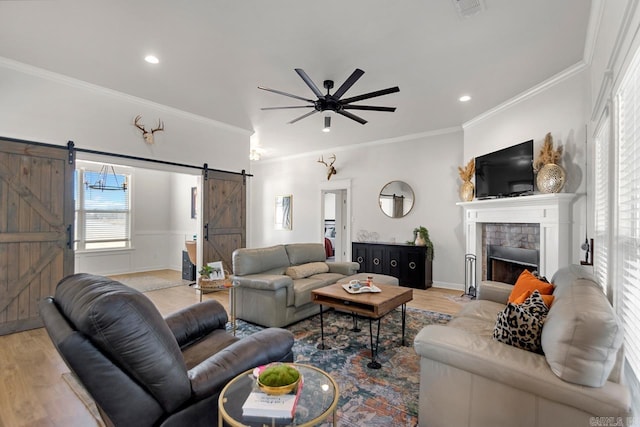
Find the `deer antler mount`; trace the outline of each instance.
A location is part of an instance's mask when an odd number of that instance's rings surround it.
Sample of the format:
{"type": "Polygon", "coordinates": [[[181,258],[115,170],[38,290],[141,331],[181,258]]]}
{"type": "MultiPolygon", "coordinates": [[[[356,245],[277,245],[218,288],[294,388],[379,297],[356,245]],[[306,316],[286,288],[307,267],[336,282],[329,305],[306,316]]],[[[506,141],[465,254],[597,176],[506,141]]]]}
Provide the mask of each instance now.
{"type": "Polygon", "coordinates": [[[159,118],[158,123],[158,127],[150,129],[152,130],[147,131],[143,124],[138,123],[143,116],[139,115],[135,117],[134,124],[138,129],[142,131],[143,138],[147,144],[154,144],[154,133],[160,131],[164,131],[164,124],[159,118]]]}
{"type": "Polygon", "coordinates": [[[322,155],[318,161],[318,162],[324,164],[327,168],[327,180],[330,180],[331,176],[337,174],[337,171],[333,165],[335,163],[336,159],[335,153],[334,155],[333,153],[329,159],[331,163],[327,164],[324,160],[322,155]]]}

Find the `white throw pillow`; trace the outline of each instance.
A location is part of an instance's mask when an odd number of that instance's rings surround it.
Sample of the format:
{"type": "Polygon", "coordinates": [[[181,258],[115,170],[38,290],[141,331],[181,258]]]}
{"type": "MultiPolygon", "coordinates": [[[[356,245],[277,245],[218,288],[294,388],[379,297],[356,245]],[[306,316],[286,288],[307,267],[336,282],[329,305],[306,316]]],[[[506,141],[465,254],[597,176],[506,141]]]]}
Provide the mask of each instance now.
{"type": "Polygon", "coordinates": [[[300,279],[308,277],[314,275],[314,274],[325,273],[329,271],[328,265],[324,262],[313,262],[296,266],[292,266],[287,269],[285,274],[289,276],[293,279],[300,279]]]}

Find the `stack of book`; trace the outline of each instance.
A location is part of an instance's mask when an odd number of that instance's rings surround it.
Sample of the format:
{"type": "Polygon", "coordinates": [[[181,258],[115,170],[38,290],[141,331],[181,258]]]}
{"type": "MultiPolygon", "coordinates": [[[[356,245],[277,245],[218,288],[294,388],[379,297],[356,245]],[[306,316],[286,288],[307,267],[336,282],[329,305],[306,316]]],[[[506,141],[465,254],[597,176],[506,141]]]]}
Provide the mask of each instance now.
{"type": "Polygon", "coordinates": [[[295,393],[279,395],[269,395],[257,389],[251,392],[242,407],[242,411],[243,417],[249,421],[281,420],[284,422],[290,422],[294,417],[298,401],[302,390],[303,382],[302,377],[295,393]]]}

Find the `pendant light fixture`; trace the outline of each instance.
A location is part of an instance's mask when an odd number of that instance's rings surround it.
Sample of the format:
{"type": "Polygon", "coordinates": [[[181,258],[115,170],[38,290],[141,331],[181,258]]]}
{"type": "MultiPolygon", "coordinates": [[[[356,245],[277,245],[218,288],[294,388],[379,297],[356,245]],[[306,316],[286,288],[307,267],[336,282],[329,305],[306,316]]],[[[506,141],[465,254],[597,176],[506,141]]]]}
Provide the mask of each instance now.
{"type": "Polygon", "coordinates": [[[92,184],[89,180],[85,180],[84,184],[87,189],[94,189],[103,191],[107,190],[112,191],[118,190],[125,191],[127,190],[127,183],[125,177],[121,185],[112,165],[108,165],[104,164],[101,169],[95,181],[92,184]]]}
{"type": "Polygon", "coordinates": [[[324,128],[321,130],[324,132],[330,132],[331,128],[331,117],[328,115],[324,117],[324,128]]]}

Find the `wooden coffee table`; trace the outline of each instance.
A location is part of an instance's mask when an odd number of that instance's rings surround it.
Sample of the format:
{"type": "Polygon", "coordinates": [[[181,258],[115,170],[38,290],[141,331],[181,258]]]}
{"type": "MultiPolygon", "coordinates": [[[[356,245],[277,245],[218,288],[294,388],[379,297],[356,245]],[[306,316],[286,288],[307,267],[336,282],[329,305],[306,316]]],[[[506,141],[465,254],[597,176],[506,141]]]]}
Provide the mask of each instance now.
{"type": "Polygon", "coordinates": [[[351,294],[344,289],[341,284],[334,284],[312,291],[312,302],[320,305],[321,335],[321,348],[324,349],[323,306],[331,307],[349,312],[369,319],[370,340],[371,348],[371,361],[367,366],[373,369],[378,369],[382,366],[376,360],[379,342],[380,322],[381,318],[398,307],[402,306],[402,345],[405,345],[406,303],[412,300],[412,289],[405,287],[375,284],[382,291],[378,293],[371,293],[351,294]],[[376,342],[374,347],[372,321],[377,320],[376,342]]]}

